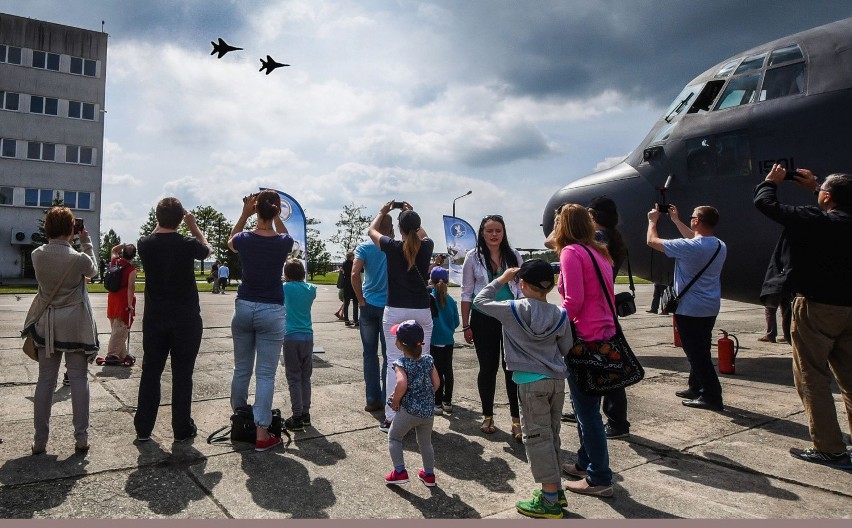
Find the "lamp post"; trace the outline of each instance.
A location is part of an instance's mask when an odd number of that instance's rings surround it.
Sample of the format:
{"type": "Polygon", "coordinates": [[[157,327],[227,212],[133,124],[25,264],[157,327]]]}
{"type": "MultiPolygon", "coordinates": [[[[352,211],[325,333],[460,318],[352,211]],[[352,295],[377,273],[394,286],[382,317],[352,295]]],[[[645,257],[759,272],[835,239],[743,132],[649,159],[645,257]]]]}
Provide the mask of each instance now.
{"type": "Polygon", "coordinates": [[[458,197],[453,200],[452,212],[452,216],[455,217],[455,201],[459,199],[467,196],[471,194],[472,194],[472,190],[469,190],[468,192],[458,197]]]}

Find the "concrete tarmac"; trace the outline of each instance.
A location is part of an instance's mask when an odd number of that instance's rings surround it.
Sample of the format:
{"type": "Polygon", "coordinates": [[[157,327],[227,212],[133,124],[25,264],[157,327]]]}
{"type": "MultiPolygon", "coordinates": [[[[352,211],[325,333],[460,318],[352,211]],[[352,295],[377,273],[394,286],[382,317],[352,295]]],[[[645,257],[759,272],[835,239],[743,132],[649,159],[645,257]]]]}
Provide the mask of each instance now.
{"type": "MultiPolygon", "coordinates": [[[[476,381],[478,366],[473,348],[462,345],[454,351],[455,390],[453,415],[436,416],[433,437],[438,487],[428,488],[415,479],[405,486],[385,486],[384,477],[392,469],[385,436],[378,428],[382,413],[365,413],[362,355],[358,329],[347,328],[332,315],[339,305],[336,288],[320,285],[313,311],[315,343],[325,351],[314,355],[312,426],[295,434],[290,446],[256,454],[251,444],[207,444],[207,435],[230,421],[229,393],[233,362],[230,326],[235,290],[223,295],[200,293],[204,332],[195,372],[193,414],[200,433],[191,443],[173,443],[170,422],[170,373],[164,373],[158,422],[151,441],[136,446],[133,422],[142,361],[141,319],[132,328],[131,349],[139,360],[134,368],[90,366],[91,405],[90,452],[75,455],[69,387],[56,387],[47,454],[31,456],[33,396],[39,366],[21,352],[20,328],[33,296],[0,295],[0,518],[382,518],[522,518],[514,509],[515,501],[528,499],[537,485],[532,481],[523,446],[512,439],[504,382],[498,374],[496,434],[486,436],[478,431],[481,418],[476,381]]],[[[609,442],[610,463],[614,473],[615,498],[604,499],[568,494],[569,518],[850,518],[852,514],[852,473],[795,460],[788,453],[789,447],[809,447],[807,419],[793,385],[790,346],[756,341],[764,329],[763,307],[724,301],[715,327],[738,335],[740,346],[735,375],[721,375],[726,407],[722,413],[685,408],[673,392],[685,388],[689,367],[681,349],[672,346],[671,317],[646,313],[653,287],[640,284],[637,297],[638,313],[622,320],[626,335],[647,371],[645,380],[628,389],[631,436],[609,442]]],[[[575,460],[578,443],[575,424],[562,424],[563,463],[575,460]]],[[[109,337],[105,294],[92,295],[103,350],[109,337]]],[[[288,392],[282,366],[277,375],[274,405],[289,417],[288,392]]],[[[406,440],[406,462],[413,475],[422,466],[413,433],[406,440]]],[[[837,387],[834,400],[848,444],[850,432],[837,387]]],[[[460,288],[449,290],[458,299],[460,288]]]]}

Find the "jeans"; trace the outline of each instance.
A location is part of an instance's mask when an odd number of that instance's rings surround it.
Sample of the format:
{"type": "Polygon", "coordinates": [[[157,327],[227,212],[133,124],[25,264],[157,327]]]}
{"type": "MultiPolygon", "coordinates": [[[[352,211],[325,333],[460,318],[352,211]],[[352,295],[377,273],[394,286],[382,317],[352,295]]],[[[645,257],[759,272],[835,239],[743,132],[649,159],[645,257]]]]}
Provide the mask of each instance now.
{"type": "MultiPolygon", "coordinates": [[[[393,362],[402,357],[402,353],[396,346],[396,337],[390,333],[391,327],[396,324],[412,319],[421,325],[424,331],[424,343],[422,347],[423,354],[427,354],[430,349],[430,345],[433,322],[430,308],[417,309],[386,306],[384,312],[382,323],[386,341],[394,344],[387,349],[386,387],[393,391],[396,386],[396,372],[393,367],[393,362]]],[[[393,420],[396,413],[386,402],[385,407],[385,416],[388,421],[393,420]]]]}
{"type": "Polygon", "coordinates": [[[247,405],[249,385],[253,372],[256,379],[256,391],[253,407],[254,421],[258,426],[266,428],[271,424],[272,416],[271,412],[276,372],[285,334],[285,309],[284,305],[248,301],[237,299],[231,325],[234,348],[234,371],[232,380],[230,401],[232,409],[247,405]]]}
{"type": "Polygon", "coordinates": [[[379,307],[366,303],[360,310],[359,330],[363,348],[363,363],[366,403],[370,405],[377,403],[384,403],[386,398],[386,388],[383,374],[387,369],[387,354],[385,337],[382,328],[382,322],[384,307],[379,307]],[[381,370],[379,370],[378,351],[379,343],[381,343],[381,353],[382,359],[381,370]]]}
{"type": "Polygon", "coordinates": [[[767,296],[765,307],[766,331],[766,336],[773,340],[777,339],[778,331],[776,319],[776,314],[779,307],[781,308],[782,320],[782,333],[788,344],[791,344],[791,323],[792,319],[791,306],[791,300],[788,295],[778,294],[767,296]]]}
{"type": "Polygon", "coordinates": [[[708,402],[714,404],[722,404],[722,389],[711,356],[712,331],[717,317],[694,317],[676,314],[675,320],[684,351],[690,364],[690,372],[688,384],[690,390],[699,394],[708,402]]]}
{"type": "Polygon", "coordinates": [[[157,313],[155,309],[146,310],[143,320],[143,361],[138,396],[137,411],[134,417],[135,429],[139,437],[149,437],[155,425],[161,398],[161,378],[167,359],[171,356],[172,386],[172,430],[175,438],[185,438],[193,433],[194,427],[191,412],[194,367],[201,341],[203,328],[200,313],[179,317],[157,313]]]}
{"type": "Polygon", "coordinates": [[[666,287],[665,285],[655,283],[654,286],[652,301],[650,307],[650,311],[657,313],[658,310],[662,294],[666,287]]]}
{"type": "Polygon", "coordinates": [[[576,466],[588,472],[587,481],[593,486],[609,486],[612,482],[612,472],[609,465],[608,449],[604,426],[600,412],[601,397],[587,394],[580,390],[569,366],[567,377],[570,394],[577,420],[577,428],[580,444],[576,466]]]}

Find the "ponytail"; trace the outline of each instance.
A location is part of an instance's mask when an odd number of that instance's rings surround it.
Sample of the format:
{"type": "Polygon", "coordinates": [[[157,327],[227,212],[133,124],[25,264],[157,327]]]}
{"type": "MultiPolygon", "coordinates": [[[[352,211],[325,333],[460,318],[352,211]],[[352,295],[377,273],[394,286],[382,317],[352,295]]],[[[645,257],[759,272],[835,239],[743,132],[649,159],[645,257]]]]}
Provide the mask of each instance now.
{"type": "Polygon", "coordinates": [[[418,236],[418,232],[416,229],[404,234],[405,238],[403,245],[403,254],[408,264],[407,270],[411,270],[415,265],[416,261],[416,257],[419,251],[422,242],[418,236]]]}
{"type": "Polygon", "coordinates": [[[442,278],[434,285],[434,290],[436,294],[436,300],[442,309],[446,307],[447,299],[447,284],[442,278]]]}

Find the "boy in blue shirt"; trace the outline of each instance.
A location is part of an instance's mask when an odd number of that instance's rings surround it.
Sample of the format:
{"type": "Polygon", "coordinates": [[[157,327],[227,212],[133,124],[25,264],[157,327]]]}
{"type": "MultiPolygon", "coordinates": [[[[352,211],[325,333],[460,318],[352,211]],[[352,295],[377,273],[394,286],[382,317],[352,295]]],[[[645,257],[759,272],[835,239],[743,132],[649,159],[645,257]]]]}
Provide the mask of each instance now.
{"type": "Polygon", "coordinates": [[[285,282],[283,286],[286,315],[286,328],[282,360],[288,385],[293,415],[285,420],[285,427],[292,431],[304,431],[304,427],[311,425],[310,413],[313,342],[313,335],[311,315],[311,307],[316,295],[316,287],[304,281],[305,277],[305,270],[301,261],[291,258],[285,263],[284,270],[285,282]]]}

